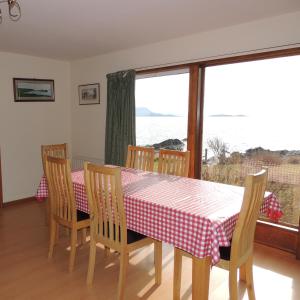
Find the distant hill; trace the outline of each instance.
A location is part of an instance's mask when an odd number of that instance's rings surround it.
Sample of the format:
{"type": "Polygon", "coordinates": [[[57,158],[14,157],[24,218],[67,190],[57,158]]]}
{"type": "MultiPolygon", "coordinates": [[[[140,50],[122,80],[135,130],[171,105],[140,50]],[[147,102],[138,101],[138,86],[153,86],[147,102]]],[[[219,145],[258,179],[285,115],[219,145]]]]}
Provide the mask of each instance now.
{"type": "Polygon", "coordinates": [[[215,114],[208,116],[211,117],[247,117],[246,115],[240,114],[233,115],[225,114],[215,114]]]}
{"type": "Polygon", "coordinates": [[[176,117],[175,115],[167,114],[162,114],[153,112],[148,109],[149,108],[143,107],[136,107],[136,116],[139,117],[145,117],[149,116],[154,117],[152,116],[159,117],[166,117],[164,116],[172,117],[176,117]]]}

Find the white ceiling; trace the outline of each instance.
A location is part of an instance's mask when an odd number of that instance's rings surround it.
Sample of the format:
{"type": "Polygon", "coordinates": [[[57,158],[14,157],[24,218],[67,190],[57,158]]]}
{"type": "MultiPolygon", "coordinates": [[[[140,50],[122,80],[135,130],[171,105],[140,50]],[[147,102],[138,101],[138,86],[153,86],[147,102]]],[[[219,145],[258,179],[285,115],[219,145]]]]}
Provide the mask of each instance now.
{"type": "Polygon", "coordinates": [[[6,51],[54,58],[72,60],[160,41],[200,32],[291,12],[300,11],[300,0],[146,0],[47,0],[19,0],[22,11],[22,19],[17,22],[10,21],[7,15],[6,4],[1,4],[3,16],[3,22],[0,26],[0,51],[6,51]]]}

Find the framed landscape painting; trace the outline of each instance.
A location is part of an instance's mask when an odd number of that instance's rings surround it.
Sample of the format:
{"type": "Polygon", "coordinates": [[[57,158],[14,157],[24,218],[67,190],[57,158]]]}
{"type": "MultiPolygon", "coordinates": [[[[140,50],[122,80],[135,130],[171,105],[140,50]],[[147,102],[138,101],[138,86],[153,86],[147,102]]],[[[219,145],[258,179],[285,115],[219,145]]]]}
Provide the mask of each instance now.
{"type": "Polygon", "coordinates": [[[54,80],[48,79],[35,79],[17,78],[13,78],[14,92],[14,102],[42,102],[55,101],[54,86],[54,80]]]}
{"type": "Polygon", "coordinates": [[[81,105],[96,104],[100,104],[100,87],[99,83],[97,83],[93,84],[79,85],[79,104],[81,105]]]}

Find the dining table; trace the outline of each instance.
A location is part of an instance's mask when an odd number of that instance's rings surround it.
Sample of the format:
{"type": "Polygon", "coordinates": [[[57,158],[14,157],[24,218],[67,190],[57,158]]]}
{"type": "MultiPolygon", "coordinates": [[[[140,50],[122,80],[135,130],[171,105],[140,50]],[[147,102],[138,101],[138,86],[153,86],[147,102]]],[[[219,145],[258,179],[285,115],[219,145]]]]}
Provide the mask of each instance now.
{"type": "MultiPolygon", "coordinates": [[[[230,245],[234,229],[243,202],[244,187],[237,186],[195,179],[126,168],[121,168],[121,176],[127,225],[128,229],[172,245],[191,254],[193,258],[193,268],[198,271],[193,273],[193,284],[195,281],[194,274],[201,274],[207,278],[197,278],[197,284],[201,284],[203,289],[208,289],[210,272],[211,267],[219,262],[220,258],[219,246],[226,247],[230,245]]],[[[84,183],[84,170],[72,171],[72,178],[77,209],[84,212],[89,213],[88,203],[84,183]]],[[[266,192],[260,212],[275,222],[283,215],[279,202],[274,193],[266,192]]],[[[48,189],[46,180],[44,175],[39,185],[36,197],[39,201],[48,196],[48,189]]],[[[199,299],[197,295],[193,295],[193,299],[199,299]]]]}

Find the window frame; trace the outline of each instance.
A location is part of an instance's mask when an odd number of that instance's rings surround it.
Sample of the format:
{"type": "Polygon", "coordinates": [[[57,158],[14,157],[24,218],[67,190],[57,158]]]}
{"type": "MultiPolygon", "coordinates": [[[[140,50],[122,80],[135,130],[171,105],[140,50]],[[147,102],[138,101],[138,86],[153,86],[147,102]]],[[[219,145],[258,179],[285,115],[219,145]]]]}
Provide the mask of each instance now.
{"type": "MultiPolygon", "coordinates": [[[[291,48],[269,51],[267,51],[237,55],[189,63],[173,65],[162,67],[136,70],[137,75],[164,72],[189,68],[190,77],[189,88],[189,101],[188,124],[188,149],[191,153],[191,159],[189,177],[201,179],[201,161],[202,153],[203,131],[203,118],[204,98],[205,76],[205,71],[206,67],[215,66],[260,60],[300,55],[300,46],[291,48]]],[[[288,226],[261,221],[257,222],[255,241],[266,245],[284,250],[295,254],[297,259],[300,259],[300,216],[298,226],[288,226]]]]}

